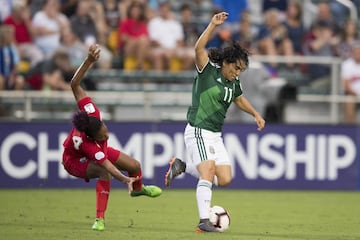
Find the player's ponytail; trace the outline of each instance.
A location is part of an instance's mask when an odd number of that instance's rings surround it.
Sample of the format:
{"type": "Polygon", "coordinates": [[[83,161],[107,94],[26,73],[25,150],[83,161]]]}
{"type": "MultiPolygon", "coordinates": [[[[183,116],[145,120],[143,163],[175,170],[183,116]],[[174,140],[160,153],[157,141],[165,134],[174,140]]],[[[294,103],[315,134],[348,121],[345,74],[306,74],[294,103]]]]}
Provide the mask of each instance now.
{"type": "Polygon", "coordinates": [[[210,61],[219,65],[220,66],[222,65],[223,59],[223,54],[222,49],[216,48],[209,48],[208,50],[208,54],[210,61]]]}
{"type": "Polygon", "coordinates": [[[83,132],[89,137],[94,139],[96,135],[100,129],[102,125],[101,121],[97,118],[92,116],[90,116],[84,111],[77,111],[74,115],[72,119],[72,122],[74,126],[78,131],[83,132]]]}

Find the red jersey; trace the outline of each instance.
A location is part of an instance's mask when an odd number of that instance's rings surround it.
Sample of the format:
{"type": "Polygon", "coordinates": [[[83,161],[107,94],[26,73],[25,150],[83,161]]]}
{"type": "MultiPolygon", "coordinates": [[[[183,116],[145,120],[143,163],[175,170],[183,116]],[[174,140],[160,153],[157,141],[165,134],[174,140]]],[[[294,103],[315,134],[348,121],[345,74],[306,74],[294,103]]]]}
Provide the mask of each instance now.
{"type": "Polygon", "coordinates": [[[142,36],[148,36],[147,24],[145,22],[139,21],[132,19],[126,19],[120,23],[119,27],[119,31],[121,34],[125,34],[133,38],[136,38],[142,36]]]}
{"type": "MultiPolygon", "coordinates": [[[[65,149],[64,152],[64,161],[72,161],[81,162],[92,161],[98,164],[102,164],[108,157],[107,148],[107,141],[103,141],[99,142],[88,138],[85,133],[79,131],[73,128],[64,142],[63,145],[65,149]]],[[[83,111],[86,111],[88,115],[101,119],[100,112],[96,105],[92,101],[90,97],[86,97],[78,101],[78,108],[83,111]]]]}
{"type": "Polygon", "coordinates": [[[12,16],[8,16],[4,21],[3,23],[7,25],[11,25],[14,27],[14,31],[15,39],[17,43],[32,43],[32,39],[27,27],[24,21],[18,22],[15,21],[12,16]]]}

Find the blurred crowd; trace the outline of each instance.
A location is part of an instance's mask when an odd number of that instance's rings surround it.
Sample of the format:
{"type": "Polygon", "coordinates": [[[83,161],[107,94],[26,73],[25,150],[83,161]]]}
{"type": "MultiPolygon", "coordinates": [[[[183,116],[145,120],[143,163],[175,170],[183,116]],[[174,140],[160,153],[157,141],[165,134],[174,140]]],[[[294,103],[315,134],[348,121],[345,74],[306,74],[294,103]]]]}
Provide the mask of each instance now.
{"type": "MultiPolygon", "coordinates": [[[[309,27],[304,24],[303,7],[304,0],[256,0],[261,6],[261,22],[254,23],[249,0],[99,0],[0,0],[1,9],[0,14],[0,89],[45,89],[64,90],[69,89],[69,80],[86,55],[89,44],[98,43],[102,50],[100,59],[94,67],[104,70],[115,68],[120,68],[130,71],[177,71],[194,69],[194,57],[193,46],[215,12],[225,11],[229,13],[228,21],[216,31],[208,47],[223,47],[230,41],[239,41],[254,54],[273,56],[277,55],[288,56],[302,55],[309,56],[336,56],[345,60],[352,57],[352,46],[359,38],[359,27],[357,22],[349,18],[349,11],[336,1],[315,1],[318,9],[309,27]]],[[[321,86],[330,73],[329,65],[313,65],[301,66],[290,62],[282,66],[275,62],[269,62],[265,67],[272,76],[276,76],[279,68],[284,67],[290,69],[299,68],[313,80],[312,84],[321,86]]],[[[96,85],[89,79],[84,82],[86,89],[94,90],[96,85]]],[[[360,0],[353,0],[354,4],[359,8],[360,0]]]]}

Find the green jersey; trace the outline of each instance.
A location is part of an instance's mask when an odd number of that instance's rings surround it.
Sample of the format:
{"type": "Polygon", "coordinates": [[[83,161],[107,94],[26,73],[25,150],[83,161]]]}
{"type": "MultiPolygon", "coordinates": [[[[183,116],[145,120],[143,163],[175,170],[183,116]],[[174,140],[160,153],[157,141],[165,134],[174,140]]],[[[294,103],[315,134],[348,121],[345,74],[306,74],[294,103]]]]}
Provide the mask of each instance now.
{"type": "Polygon", "coordinates": [[[227,81],[221,72],[221,68],[217,65],[209,61],[202,71],[198,73],[194,80],[192,92],[192,104],[189,108],[187,114],[187,120],[192,126],[216,132],[221,132],[227,110],[234,99],[242,94],[241,84],[238,78],[232,81],[227,81]]]}

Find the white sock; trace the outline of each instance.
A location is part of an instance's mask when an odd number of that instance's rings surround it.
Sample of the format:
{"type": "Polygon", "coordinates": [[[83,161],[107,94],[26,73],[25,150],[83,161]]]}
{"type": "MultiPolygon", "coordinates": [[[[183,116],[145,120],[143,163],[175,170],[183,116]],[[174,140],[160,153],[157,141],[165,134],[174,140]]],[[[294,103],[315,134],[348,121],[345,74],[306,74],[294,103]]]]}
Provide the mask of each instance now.
{"type": "Polygon", "coordinates": [[[218,179],[216,175],[215,175],[213,180],[213,184],[216,186],[218,186],[218,179]]]}
{"type": "MultiPolygon", "coordinates": [[[[199,173],[197,169],[195,164],[187,164],[186,169],[186,173],[187,173],[198,179],[199,179],[199,173]]],[[[216,175],[214,177],[213,184],[216,186],[218,186],[218,179],[216,175]]]]}
{"type": "Polygon", "coordinates": [[[209,212],[211,204],[212,192],[212,183],[206,180],[202,180],[200,179],[197,185],[196,194],[197,203],[198,207],[199,215],[200,219],[208,219],[209,217],[209,212]]]}

